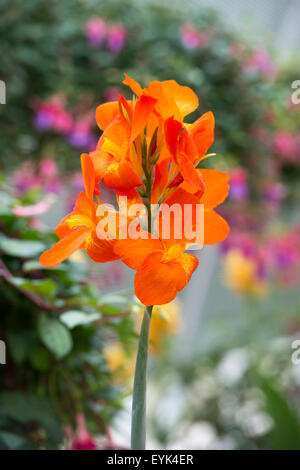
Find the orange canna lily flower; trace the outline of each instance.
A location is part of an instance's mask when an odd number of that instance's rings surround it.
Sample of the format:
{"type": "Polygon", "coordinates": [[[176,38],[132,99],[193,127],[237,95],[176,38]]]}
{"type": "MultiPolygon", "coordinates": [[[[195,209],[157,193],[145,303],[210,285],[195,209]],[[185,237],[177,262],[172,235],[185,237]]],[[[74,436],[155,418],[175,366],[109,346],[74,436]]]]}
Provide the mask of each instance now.
{"type": "Polygon", "coordinates": [[[157,239],[120,240],[115,243],[115,251],[126,265],[137,271],[134,282],[136,295],[143,304],[147,306],[154,305],[162,305],[168,303],[174,299],[179,291],[181,291],[187,284],[198,265],[198,260],[195,256],[184,253],[184,249],[180,243],[174,244],[157,239]]]}
{"type": "Polygon", "coordinates": [[[191,124],[184,123],[184,118],[198,107],[198,98],[192,90],[171,80],[161,82],[153,81],[144,89],[135,81],[126,75],[124,83],[130,87],[136,96],[131,100],[126,100],[121,94],[118,101],[102,104],[96,109],[96,119],[99,127],[103,132],[94,152],[82,155],[82,169],[85,191],[79,194],[73,211],[64,218],[56,228],[56,232],[60,239],[52,248],[41,255],[40,262],[45,266],[55,266],[82,247],[95,262],[105,262],[120,258],[130,267],[136,270],[135,293],[145,306],[167,304],[186,286],[198,264],[198,258],[185,252],[194,244],[199,245],[198,230],[203,228],[203,236],[200,245],[212,245],[225,239],[229,231],[229,225],[214,209],[226,199],[229,187],[227,174],[219,171],[197,168],[200,161],[209,156],[207,152],[214,139],[214,116],[210,111],[191,124]],[[101,201],[95,204],[94,195],[99,194],[98,183],[102,180],[107,187],[115,190],[119,202],[121,196],[126,195],[130,209],[135,203],[143,206],[138,212],[138,217],[124,215],[120,207],[117,217],[122,226],[112,240],[103,240],[97,237],[99,225],[103,218],[97,215],[97,206],[105,207],[101,201]],[[132,239],[127,225],[134,220],[133,228],[140,238],[132,239]],[[169,233],[165,235],[163,223],[166,219],[170,222],[169,233]],[[199,204],[203,210],[201,221],[197,219],[199,204]],[[119,239],[121,231],[126,233],[126,239],[119,239]],[[186,234],[185,227],[190,229],[191,237],[186,234]],[[169,209],[168,219],[162,210],[169,209]],[[176,212],[172,210],[175,206],[180,209],[176,212]],[[151,237],[142,238],[145,233],[151,237]],[[156,205],[155,210],[150,207],[156,205]]]}
{"type": "Polygon", "coordinates": [[[134,104],[125,100],[121,94],[118,103],[114,102],[102,104],[97,108],[96,115],[97,122],[100,128],[104,131],[98,143],[96,151],[90,154],[95,167],[96,177],[97,182],[103,179],[106,186],[119,191],[124,192],[143,184],[142,180],[143,172],[141,155],[142,151],[142,140],[138,137],[143,133],[146,126],[152,119],[152,128],[156,119],[154,114],[150,119],[156,100],[149,96],[142,95],[134,104]]]}
{"type": "Polygon", "coordinates": [[[112,261],[118,258],[113,249],[113,242],[99,239],[96,234],[96,226],[99,219],[96,215],[96,208],[93,200],[95,183],[95,171],[91,159],[87,154],[83,154],[81,158],[82,169],[85,192],[81,192],[77,198],[73,211],[65,217],[56,228],[56,233],[60,239],[53,247],[43,253],[40,257],[40,263],[44,266],[49,267],[53,267],[59,264],[80,248],[84,248],[90,258],[97,262],[103,262],[112,261]]]}

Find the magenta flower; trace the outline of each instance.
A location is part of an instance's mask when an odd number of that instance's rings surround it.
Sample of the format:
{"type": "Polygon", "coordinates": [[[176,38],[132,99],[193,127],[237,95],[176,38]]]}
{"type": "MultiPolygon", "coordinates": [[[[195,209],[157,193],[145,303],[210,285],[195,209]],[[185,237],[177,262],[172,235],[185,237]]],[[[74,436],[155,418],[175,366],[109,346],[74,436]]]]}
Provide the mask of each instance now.
{"type": "Polygon", "coordinates": [[[119,93],[120,95],[121,91],[119,88],[115,87],[110,87],[106,89],[104,93],[104,101],[108,102],[113,101],[118,101],[119,93]]]}
{"type": "Polygon", "coordinates": [[[262,50],[254,51],[250,58],[246,62],[243,67],[245,72],[248,74],[252,74],[259,73],[263,75],[266,79],[272,80],[276,77],[277,73],[277,67],[274,61],[266,51],[262,50]]]}
{"type": "Polygon", "coordinates": [[[90,119],[79,119],[74,125],[68,137],[68,140],[72,146],[79,149],[83,149],[89,151],[94,150],[95,146],[96,148],[97,141],[92,131],[92,124],[90,119]]]}
{"type": "Polygon", "coordinates": [[[247,182],[248,177],[247,172],[245,169],[241,168],[237,168],[233,170],[231,174],[230,187],[229,197],[233,200],[238,201],[244,201],[248,199],[249,195],[248,183],[247,182]]]}
{"type": "Polygon", "coordinates": [[[72,116],[64,108],[65,98],[60,96],[55,96],[55,94],[52,98],[39,104],[38,108],[36,110],[34,118],[34,124],[36,128],[40,131],[44,131],[53,130],[62,134],[67,134],[72,126],[72,116]]]}
{"type": "Polygon", "coordinates": [[[264,196],[267,203],[274,207],[278,207],[281,203],[282,201],[285,197],[287,192],[285,187],[282,183],[278,182],[274,182],[267,184],[264,190],[264,196]]]}
{"type": "Polygon", "coordinates": [[[286,160],[290,162],[296,162],[298,151],[298,147],[297,142],[292,134],[288,132],[283,131],[276,134],[274,141],[274,148],[275,152],[286,160]]]}
{"type": "Polygon", "coordinates": [[[103,42],[107,35],[107,31],[108,29],[107,25],[103,19],[99,17],[94,17],[89,19],[85,26],[85,34],[91,46],[92,47],[96,48],[101,46],[103,42]]]}
{"type": "Polygon", "coordinates": [[[97,450],[97,445],[93,436],[89,432],[87,428],[85,418],[82,413],[78,413],[76,417],[76,433],[75,437],[73,437],[71,445],[71,450],[97,450]]]}
{"type": "Polygon", "coordinates": [[[117,24],[109,27],[107,40],[108,44],[108,47],[110,51],[117,54],[118,53],[124,48],[126,40],[127,34],[127,30],[124,25],[117,25],[117,24]]]}
{"type": "Polygon", "coordinates": [[[212,35],[205,31],[198,31],[192,24],[186,24],[181,27],[180,34],[181,32],[181,38],[183,45],[185,49],[192,50],[204,47],[206,47],[211,39],[212,35]]]}

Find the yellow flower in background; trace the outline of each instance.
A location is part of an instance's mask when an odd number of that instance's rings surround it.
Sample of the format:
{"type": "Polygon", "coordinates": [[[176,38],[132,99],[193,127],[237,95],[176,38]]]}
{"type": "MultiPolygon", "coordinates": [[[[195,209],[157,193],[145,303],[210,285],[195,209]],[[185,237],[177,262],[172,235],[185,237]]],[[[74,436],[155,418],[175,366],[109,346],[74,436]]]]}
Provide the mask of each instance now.
{"type": "MultiPolygon", "coordinates": [[[[167,338],[178,333],[180,326],[180,311],[181,309],[179,301],[176,299],[168,304],[160,306],[155,306],[152,313],[150,335],[150,353],[154,355],[161,352],[167,338]]],[[[133,376],[135,365],[136,355],[135,351],[126,351],[125,347],[120,342],[116,341],[108,344],[104,349],[104,355],[106,359],[109,370],[114,374],[117,383],[122,384],[130,382],[133,376]]],[[[143,312],[143,305],[138,306],[137,317],[138,318],[137,327],[139,327],[143,317],[139,314],[143,312]]]]}
{"type": "MultiPolygon", "coordinates": [[[[168,337],[172,336],[179,332],[180,328],[180,316],[181,306],[179,301],[176,299],[166,305],[154,306],[151,317],[150,338],[150,353],[153,354],[159,353],[163,348],[165,341],[168,337]]],[[[137,313],[137,328],[139,329],[141,324],[143,311],[143,307],[141,304],[135,313],[137,313]]]]}
{"type": "Polygon", "coordinates": [[[154,306],[152,314],[150,332],[150,353],[155,354],[159,353],[162,349],[164,344],[165,339],[178,333],[180,329],[180,302],[176,299],[168,304],[158,306],[154,306]]]}
{"type": "Polygon", "coordinates": [[[232,249],[226,255],[224,261],[224,271],[226,284],[230,289],[239,294],[246,295],[262,296],[266,294],[268,287],[267,282],[259,278],[257,272],[257,265],[254,259],[246,257],[243,252],[237,249],[232,249]]]}
{"type": "Polygon", "coordinates": [[[114,374],[116,378],[118,383],[123,383],[128,381],[133,378],[134,371],[135,365],[135,359],[134,355],[126,352],[123,345],[119,342],[112,342],[107,345],[104,349],[104,355],[106,359],[109,370],[114,374]]]}

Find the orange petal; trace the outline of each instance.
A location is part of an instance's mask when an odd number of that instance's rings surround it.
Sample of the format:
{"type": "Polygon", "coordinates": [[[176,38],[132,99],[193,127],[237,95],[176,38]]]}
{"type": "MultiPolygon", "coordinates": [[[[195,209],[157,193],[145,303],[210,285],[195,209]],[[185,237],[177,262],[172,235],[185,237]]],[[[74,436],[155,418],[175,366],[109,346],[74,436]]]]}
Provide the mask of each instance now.
{"type": "Polygon", "coordinates": [[[77,196],[77,197],[75,205],[73,209],[72,214],[92,215],[91,214],[92,205],[91,202],[87,197],[86,193],[82,192],[77,196]]]}
{"type": "Polygon", "coordinates": [[[165,92],[174,99],[179,110],[181,115],[182,119],[189,114],[193,112],[197,108],[199,104],[197,96],[192,89],[186,86],[179,85],[176,81],[172,80],[168,80],[161,83],[165,92]]]}
{"type": "Polygon", "coordinates": [[[178,140],[178,136],[182,128],[182,124],[179,121],[175,120],[172,116],[165,121],[165,134],[166,142],[168,149],[174,160],[177,164],[177,154],[178,140]]]}
{"type": "Polygon", "coordinates": [[[169,232],[172,243],[175,241],[185,241],[185,227],[189,227],[193,228],[196,224],[197,219],[196,216],[196,210],[199,199],[194,195],[185,191],[179,187],[163,202],[170,208],[170,216],[167,220],[167,216],[164,212],[165,206],[161,204],[158,221],[159,221],[159,230],[160,238],[164,238],[164,234],[163,230],[164,224],[166,224],[170,221],[170,226],[165,227],[169,232]],[[186,210],[186,206],[190,206],[191,210],[190,211],[186,210]],[[177,238],[181,233],[181,239],[177,238]],[[173,205],[174,210],[171,210],[173,205]]]}
{"type": "Polygon", "coordinates": [[[161,253],[153,253],[147,257],[147,258],[141,269],[136,274],[134,283],[136,295],[143,304],[147,306],[154,305],[161,305],[166,304],[173,300],[176,296],[178,291],[181,290],[185,282],[186,276],[185,271],[178,262],[174,261],[166,263],[160,262],[162,255],[161,253]]]}
{"type": "Polygon", "coordinates": [[[72,213],[68,214],[59,222],[60,223],[56,226],[55,231],[56,235],[61,239],[63,238],[70,233],[71,230],[69,226],[66,221],[70,216],[72,213]]]}
{"type": "Polygon", "coordinates": [[[182,290],[188,283],[193,273],[196,269],[198,267],[199,261],[195,256],[189,254],[183,253],[178,261],[180,261],[181,267],[184,269],[186,277],[184,282],[179,290],[182,290]]]}
{"type": "Polygon", "coordinates": [[[125,264],[131,268],[136,270],[140,269],[149,254],[158,251],[162,251],[162,245],[159,239],[139,239],[137,240],[127,239],[125,240],[116,240],[114,247],[115,253],[120,257],[125,264]]]}
{"type": "Polygon", "coordinates": [[[204,245],[212,245],[218,243],[222,241],[226,238],[228,234],[230,229],[228,224],[225,219],[224,219],[218,214],[214,210],[204,211],[204,245]]]}
{"type": "Polygon", "coordinates": [[[143,92],[143,90],[139,84],[139,83],[132,79],[125,73],[124,74],[126,78],[122,83],[130,87],[133,92],[138,96],[140,96],[143,92]]]}
{"type": "Polygon", "coordinates": [[[171,94],[166,91],[163,86],[163,82],[154,81],[149,84],[149,88],[147,89],[147,93],[158,101],[155,106],[156,111],[159,113],[163,120],[165,120],[172,116],[177,120],[181,120],[181,115],[176,103],[171,94]]]}
{"type": "Polygon", "coordinates": [[[40,257],[40,264],[47,267],[52,267],[56,266],[66,259],[81,246],[88,236],[90,232],[89,228],[83,227],[78,227],[72,231],[62,239],[53,245],[53,247],[43,253],[40,257]]]}
{"type": "Polygon", "coordinates": [[[98,125],[100,129],[104,131],[116,116],[119,112],[119,105],[118,101],[111,101],[113,102],[108,102],[101,105],[97,107],[96,112],[96,120],[98,125]]]}
{"type": "Polygon", "coordinates": [[[195,190],[199,191],[203,191],[203,181],[201,175],[199,174],[189,156],[188,156],[184,153],[183,152],[180,156],[180,162],[179,166],[181,174],[185,181],[195,190]]]}
{"type": "Polygon", "coordinates": [[[101,263],[112,261],[120,258],[114,251],[114,246],[113,242],[109,242],[105,240],[102,240],[98,238],[95,232],[92,232],[86,241],[84,247],[86,251],[90,258],[97,262],[103,262],[101,263]]]}
{"type": "Polygon", "coordinates": [[[211,169],[201,169],[197,171],[199,171],[203,178],[205,186],[205,190],[200,200],[200,203],[205,204],[205,209],[211,209],[217,206],[223,202],[226,198],[228,194],[229,188],[229,175],[226,173],[211,169]]]}
{"type": "Polygon", "coordinates": [[[156,99],[149,96],[142,95],[137,101],[135,106],[132,120],[131,131],[131,141],[134,141],[139,134],[143,131],[145,127],[156,102],[156,99]]]}
{"type": "Polygon", "coordinates": [[[214,131],[215,121],[214,116],[212,112],[208,112],[203,115],[196,121],[192,124],[186,124],[186,127],[189,133],[192,137],[195,143],[197,151],[197,155],[202,158],[206,153],[209,148],[212,144],[214,140],[214,131]]]}
{"type": "Polygon", "coordinates": [[[90,155],[92,159],[95,171],[95,177],[97,182],[100,182],[104,176],[107,169],[113,162],[113,157],[106,152],[105,152],[101,150],[97,150],[95,151],[90,153],[90,155]]]}
{"type": "Polygon", "coordinates": [[[93,163],[90,156],[87,154],[82,154],[81,157],[81,161],[83,180],[86,193],[87,196],[90,201],[94,200],[93,199],[95,186],[95,172],[94,168],[93,163]]]}
{"type": "Polygon", "coordinates": [[[109,166],[106,173],[104,177],[104,182],[107,187],[111,189],[115,189],[122,192],[126,192],[126,191],[142,184],[140,178],[136,175],[130,162],[124,160],[120,162],[115,162],[109,166]]]}

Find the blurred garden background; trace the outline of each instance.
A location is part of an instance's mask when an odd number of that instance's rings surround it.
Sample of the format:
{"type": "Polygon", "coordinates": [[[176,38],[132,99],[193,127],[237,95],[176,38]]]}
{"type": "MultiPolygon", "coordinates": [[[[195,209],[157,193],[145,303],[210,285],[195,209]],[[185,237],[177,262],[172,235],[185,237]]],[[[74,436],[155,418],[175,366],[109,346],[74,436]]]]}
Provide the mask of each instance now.
{"type": "MultiPolygon", "coordinates": [[[[26,0],[0,0],[0,79],[6,84],[6,104],[0,104],[0,186],[0,338],[6,356],[0,365],[0,449],[129,449],[131,391],[142,305],[133,296],[131,271],[117,262],[107,265],[91,264],[80,251],[54,270],[40,267],[38,255],[55,241],[54,226],[71,207],[81,187],[80,154],[94,149],[100,134],[95,121],[95,106],[129,92],[120,85],[125,72],[146,86],[150,80],[173,79],[194,89],[201,105],[191,119],[211,109],[216,117],[216,137],[212,149],[217,157],[205,160],[207,166],[231,173],[231,193],[221,212],[232,226],[228,239],[217,247],[206,247],[198,253],[201,265],[179,299],[154,311],[151,329],[151,357],[149,370],[148,449],[300,449],[300,338],[300,213],[300,104],[292,100],[292,82],[300,79],[299,56],[297,52],[299,1],[211,1],[161,2],[137,0],[26,0]]],[[[113,201],[109,189],[102,188],[106,201],[113,201]]]]}

